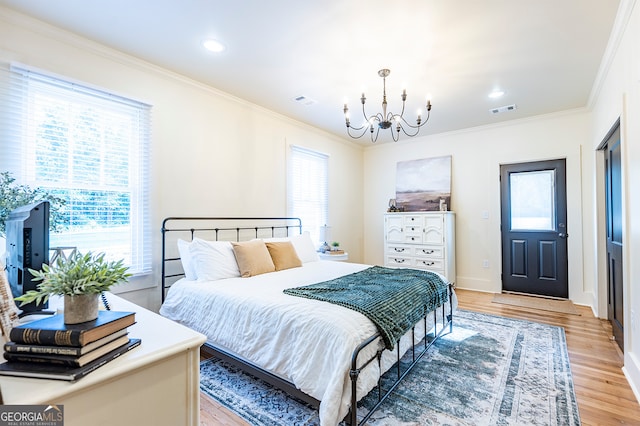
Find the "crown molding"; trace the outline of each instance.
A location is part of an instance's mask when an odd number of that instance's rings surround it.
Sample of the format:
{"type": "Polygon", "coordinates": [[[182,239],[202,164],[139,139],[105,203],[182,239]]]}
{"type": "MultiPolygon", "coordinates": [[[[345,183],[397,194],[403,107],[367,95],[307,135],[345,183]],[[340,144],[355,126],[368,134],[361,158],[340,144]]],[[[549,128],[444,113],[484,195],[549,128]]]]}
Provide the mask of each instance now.
{"type": "Polygon", "coordinates": [[[621,0],[615,20],[613,25],[605,52],[603,56],[587,102],[587,108],[591,110],[599,96],[607,76],[610,70],[626,30],[634,8],[638,0],[621,0]]]}

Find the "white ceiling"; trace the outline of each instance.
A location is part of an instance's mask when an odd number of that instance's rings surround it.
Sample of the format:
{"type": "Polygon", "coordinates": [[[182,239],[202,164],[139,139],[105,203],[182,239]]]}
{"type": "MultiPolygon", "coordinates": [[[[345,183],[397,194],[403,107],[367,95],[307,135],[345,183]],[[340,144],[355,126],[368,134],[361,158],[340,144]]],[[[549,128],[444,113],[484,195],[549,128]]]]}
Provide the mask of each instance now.
{"type": "MultiPolygon", "coordinates": [[[[426,95],[431,93],[433,107],[430,121],[420,134],[432,134],[586,106],[615,20],[620,0],[387,0],[310,0],[241,0],[235,1],[201,0],[0,0],[1,4],[184,75],[251,102],[346,138],[343,108],[345,97],[349,102],[352,123],[358,124],[361,91],[367,95],[367,115],[381,111],[382,79],[376,74],[381,67],[392,70],[386,84],[390,111],[401,109],[400,95],[404,84],[408,93],[406,117],[412,122],[426,95]],[[215,38],[226,44],[227,50],[219,55],[204,50],[200,44],[207,38],[215,38]],[[496,115],[489,113],[492,108],[516,103],[517,110],[496,115]],[[318,102],[307,106],[292,99],[301,94],[318,102]],[[504,90],[505,96],[494,101],[487,96],[494,89],[504,90]]],[[[368,137],[357,141],[370,144],[368,137]]],[[[379,143],[390,139],[381,137],[379,143]]]]}

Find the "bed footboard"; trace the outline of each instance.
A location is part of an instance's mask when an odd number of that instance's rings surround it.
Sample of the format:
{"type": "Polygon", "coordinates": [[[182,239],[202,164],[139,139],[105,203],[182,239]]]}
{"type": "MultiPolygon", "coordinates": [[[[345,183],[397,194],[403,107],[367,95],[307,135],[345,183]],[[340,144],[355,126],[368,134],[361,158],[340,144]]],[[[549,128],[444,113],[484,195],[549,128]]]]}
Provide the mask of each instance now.
{"type": "MultiPolygon", "coordinates": [[[[416,350],[417,344],[410,347],[412,360],[405,370],[401,371],[401,358],[400,341],[396,341],[396,361],[395,365],[396,373],[396,378],[389,388],[383,391],[381,384],[381,374],[376,387],[378,395],[377,402],[359,421],[357,413],[357,382],[360,372],[372,362],[377,361],[379,369],[381,369],[382,348],[373,356],[358,365],[358,356],[364,349],[378,340],[379,334],[374,335],[367,339],[354,350],[352,356],[351,367],[349,374],[351,381],[351,403],[349,413],[345,419],[348,424],[353,425],[365,424],[371,416],[391,394],[436,341],[444,334],[452,332],[453,322],[452,316],[453,308],[453,288],[450,283],[448,287],[449,295],[448,301],[449,309],[448,315],[446,309],[446,303],[432,311],[434,323],[433,334],[428,334],[427,322],[429,314],[425,315],[423,319],[425,332],[425,336],[423,340],[423,347],[416,350]],[[438,317],[440,312],[441,324],[439,328],[438,317]]],[[[411,340],[415,342],[415,325],[411,330],[411,340]]]]}

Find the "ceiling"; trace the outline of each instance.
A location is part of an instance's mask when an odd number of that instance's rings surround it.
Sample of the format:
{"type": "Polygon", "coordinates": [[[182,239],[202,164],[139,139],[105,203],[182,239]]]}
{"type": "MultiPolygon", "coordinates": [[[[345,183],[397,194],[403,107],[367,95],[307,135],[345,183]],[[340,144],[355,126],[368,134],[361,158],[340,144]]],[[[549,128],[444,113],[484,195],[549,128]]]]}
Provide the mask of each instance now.
{"type": "MultiPolygon", "coordinates": [[[[423,109],[427,93],[432,97],[431,119],[419,134],[433,134],[586,106],[616,17],[620,0],[403,0],[382,2],[378,0],[269,1],[259,0],[120,0],[98,1],[76,0],[0,0],[0,4],[191,78],[284,115],[346,138],[343,104],[348,99],[353,125],[362,124],[360,97],[364,90],[368,116],[381,111],[382,83],[378,69],[391,69],[387,82],[388,110],[399,113],[403,85],[408,93],[405,117],[412,123],[419,107],[423,109]],[[228,46],[223,53],[212,53],[202,48],[202,40],[213,37],[228,46]],[[515,104],[517,109],[499,114],[489,113],[492,108],[515,104]],[[506,93],[497,100],[487,95],[496,88],[506,93]],[[314,102],[295,102],[300,95],[314,102]]],[[[387,129],[377,143],[389,141],[387,129]]],[[[370,145],[368,135],[356,142],[370,145]]]]}

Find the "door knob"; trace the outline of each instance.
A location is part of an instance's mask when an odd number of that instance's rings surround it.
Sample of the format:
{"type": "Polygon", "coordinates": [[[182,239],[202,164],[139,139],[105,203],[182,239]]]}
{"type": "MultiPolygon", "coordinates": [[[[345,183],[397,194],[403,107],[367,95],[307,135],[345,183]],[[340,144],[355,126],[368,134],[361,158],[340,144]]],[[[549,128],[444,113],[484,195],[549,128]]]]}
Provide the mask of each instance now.
{"type": "Polygon", "coordinates": [[[564,233],[560,233],[557,235],[561,238],[567,238],[568,236],[568,234],[564,233]]]}

